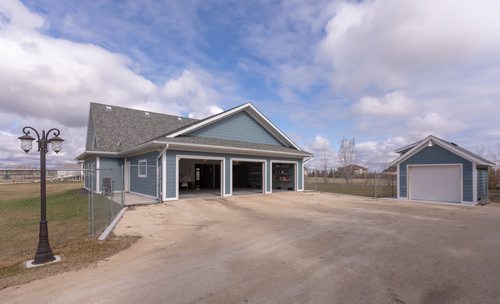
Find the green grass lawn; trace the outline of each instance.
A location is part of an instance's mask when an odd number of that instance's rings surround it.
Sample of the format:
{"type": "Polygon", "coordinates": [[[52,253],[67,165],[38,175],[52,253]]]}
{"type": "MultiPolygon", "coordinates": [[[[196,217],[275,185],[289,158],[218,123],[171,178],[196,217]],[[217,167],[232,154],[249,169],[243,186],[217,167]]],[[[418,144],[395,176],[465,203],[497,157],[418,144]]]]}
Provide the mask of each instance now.
{"type": "MultiPolygon", "coordinates": [[[[0,261],[15,256],[20,256],[35,252],[38,240],[40,212],[40,198],[22,198],[5,200],[0,199],[0,245],[0,261]]],[[[73,189],[47,195],[47,216],[49,232],[49,240],[53,250],[57,253],[57,248],[70,243],[79,242],[88,238],[89,234],[89,214],[88,193],[82,189],[73,189]]],[[[99,195],[94,195],[94,231],[96,237],[108,226],[112,219],[122,208],[118,205],[110,202],[107,198],[99,195]]]]}
{"type": "Polygon", "coordinates": [[[489,189],[490,198],[489,196],[490,202],[499,203],[500,203],[500,189],[489,189]]]}
{"type": "MultiPolygon", "coordinates": [[[[317,183],[317,191],[344,194],[364,196],[371,197],[396,197],[396,186],[392,187],[384,184],[377,185],[376,190],[374,185],[367,185],[360,183],[352,183],[348,184],[344,183],[317,183]]],[[[305,183],[305,190],[315,190],[315,183],[305,183]]]]}
{"type": "MultiPolygon", "coordinates": [[[[39,223],[40,215],[40,198],[23,198],[25,199],[7,200],[0,200],[0,244],[0,260],[7,259],[13,256],[20,256],[35,252],[38,240],[39,223]]],[[[54,250],[60,246],[72,242],[79,241],[86,238],[88,234],[88,210],[87,193],[82,190],[69,190],[53,194],[47,196],[47,216],[49,228],[49,240],[54,250]]]]}
{"type": "MultiPolygon", "coordinates": [[[[47,184],[47,215],[49,234],[49,240],[54,254],[60,254],[64,261],[39,268],[27,269],[23,266],[23,262],[34,257],[38,242],[40,211],[39,183],[0,185],[0,289],[10,286],[26,282],[60,272],[81,268],[113,254],[130,246],[137,239],[129,237],[109,240],[104,242],[89,239],[89,210],[88,193],[81,188],[81,183],[67,182],[47,184]]],[[[94,195],[94,234],[96,238],[106,228],[117,213],[121,210],[121,206],[100,195],[94,195]]]]}

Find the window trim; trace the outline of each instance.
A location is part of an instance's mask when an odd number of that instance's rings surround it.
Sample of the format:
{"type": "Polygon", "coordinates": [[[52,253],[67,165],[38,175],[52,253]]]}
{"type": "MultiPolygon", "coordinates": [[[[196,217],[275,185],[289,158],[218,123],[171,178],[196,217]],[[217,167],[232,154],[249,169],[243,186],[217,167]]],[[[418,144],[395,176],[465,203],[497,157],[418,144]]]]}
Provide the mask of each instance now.
{"type": "Polygon", "coordinates": [[[138,160],[138,177],[143,178],[147,178],[147,159],[140,159],[142,160],[138,160]],[[141,167],[144,166],[145,172],[145,174],[141,174],[141,167]]]}

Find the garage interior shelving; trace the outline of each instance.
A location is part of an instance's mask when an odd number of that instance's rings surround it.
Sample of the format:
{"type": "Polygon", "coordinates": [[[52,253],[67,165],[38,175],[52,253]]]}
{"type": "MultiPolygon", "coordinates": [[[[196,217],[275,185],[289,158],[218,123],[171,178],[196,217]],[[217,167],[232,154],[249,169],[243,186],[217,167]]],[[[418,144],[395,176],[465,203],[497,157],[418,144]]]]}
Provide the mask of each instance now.
{"type": "Polygon", "coordinates": [[[275,163],[272,167],[272,186],[273,190],[285,190],[294,191],[294,165],[292,164],[275,163]]]}

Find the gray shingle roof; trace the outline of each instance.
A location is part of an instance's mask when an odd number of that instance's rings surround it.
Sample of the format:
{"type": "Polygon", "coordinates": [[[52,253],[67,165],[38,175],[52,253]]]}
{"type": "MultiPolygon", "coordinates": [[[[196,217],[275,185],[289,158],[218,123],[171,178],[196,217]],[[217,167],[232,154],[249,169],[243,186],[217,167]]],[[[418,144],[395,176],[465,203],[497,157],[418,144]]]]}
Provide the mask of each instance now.
{"type": "Polygon", "coordinates": [[[90,103],[90,115],[93,122],[93,128],[96,134],[96,140],[97,146],[94,148],[92,140],[87,140],[86,151],[95,151],[118,152],[125,150],[179,128],[197,121],[196,119],[163,114],[108,105],[96,103],[90,103]],[[144,114],[149,112],[149,115],[144,114]]]}
{"type": "Polygon", "coordinates": [[[230,140],[226,140],[211,138],[193,137],[189,137],[179,136],[181,137],[170,138],[162,137],[155,139],[156,142],[161,141],[168,143],[183,143],[187,144],[208,145],[224,147],[240,148],[269,151],[284,152],[292,153],[305,156],[310,156],[311,154],[307,152],[298,150],[291,148],[280,146],[266,144],[262,144],[239,141],[230,140]]]}

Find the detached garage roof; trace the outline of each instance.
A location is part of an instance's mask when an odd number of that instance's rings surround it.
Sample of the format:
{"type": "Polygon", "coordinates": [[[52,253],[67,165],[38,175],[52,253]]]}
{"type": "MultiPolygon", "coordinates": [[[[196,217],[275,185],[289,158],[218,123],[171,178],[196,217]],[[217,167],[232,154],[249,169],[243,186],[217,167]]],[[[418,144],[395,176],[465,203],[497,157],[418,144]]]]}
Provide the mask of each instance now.
{"type": "Polygon", "coordinates": [[[435,144],[455,154],[479,165],[490,166],[494,166],[494,163],[468,150],[461,147],[454,143],[444,140],[432,135],[431,135],[420,141],[396,150],[397,153],[401,153],[400,157],[399,157],[390,164],[389,167],[394,166],[404,161],[414,155],[421,150],[427,146],[431,146],[435,144]]]}

